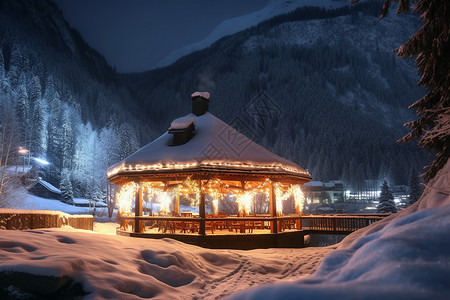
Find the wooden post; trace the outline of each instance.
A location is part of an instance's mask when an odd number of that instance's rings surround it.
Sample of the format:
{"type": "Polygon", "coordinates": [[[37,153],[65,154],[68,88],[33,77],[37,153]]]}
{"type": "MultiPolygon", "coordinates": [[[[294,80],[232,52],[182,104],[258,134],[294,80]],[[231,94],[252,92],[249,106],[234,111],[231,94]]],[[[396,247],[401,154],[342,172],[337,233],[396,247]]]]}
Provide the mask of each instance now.
{"type": "Polygon", "coordinates": [[[175,210],[176,214],[180,215],[180,191],[178,187],[176,191],[175,204],[175,210]]]}
{"type": "Polygon", "coordinates": [[[205,216],[206,218],[205,209],[205,195],[203,191],[203,185],[201,180],[199,180],[200,194],[199,213],[200,220],[199,233],[201,235],[205,235],[205,216]]]}
{"type": "MultiPolygon", "coordinates": [[[[135,217],[142,216],[143,214],[143,189],[142,184],[143,183],[139,182],[137,184],[139,185],[138,190],[135,196],[135,217]]],[[[135,218],[135,232],[138,233],[142,233],[143,231],[143,226],[142,221],[135,218]]]]}
{"type": "MultiPolygon", "coordinates": [[[[301,218],[297,219],[296,220],[296,228],[297,230],[301,230],[302,228],[302,222],[301,218]]],[[[299,216],[301,216],[300,207],[299,205],[296,205],[296,214],[299,216]]]]}
{"type": "MultiPolygon", "coordinates": [[[[275,189],[274,191],[273,182],[270,187],[270,214],[271,218],[275,218],[277,217],[276,200],[275,189]]],[[[271,221],[271,233],[276,233],[278,232],[277,227],[277,220],[273,220],[275,221],[271,221]]]]}

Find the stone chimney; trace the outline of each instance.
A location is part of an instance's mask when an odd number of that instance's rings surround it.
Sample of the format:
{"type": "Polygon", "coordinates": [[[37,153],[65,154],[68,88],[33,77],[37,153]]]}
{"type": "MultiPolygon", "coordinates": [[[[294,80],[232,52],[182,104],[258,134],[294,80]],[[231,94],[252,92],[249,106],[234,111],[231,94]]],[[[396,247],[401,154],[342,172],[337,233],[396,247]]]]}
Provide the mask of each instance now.
{"type": "Polygon", "coordinates": [[[196,116],[200,116],[204,114],[204,113],[208,111],[209,102],[210,94],[207,92],[197,92],[199,91],[195,92],[191,95],[192,101],[192,113],[196,115],[196,116]]]}

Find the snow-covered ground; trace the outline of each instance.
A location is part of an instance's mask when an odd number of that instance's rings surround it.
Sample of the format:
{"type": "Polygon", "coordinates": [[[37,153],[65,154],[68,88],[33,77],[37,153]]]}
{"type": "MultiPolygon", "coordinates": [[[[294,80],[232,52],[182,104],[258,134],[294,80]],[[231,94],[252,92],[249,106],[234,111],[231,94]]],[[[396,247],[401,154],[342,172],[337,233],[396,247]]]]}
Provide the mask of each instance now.
{"type": "Polygon", "coordinates": [[[140,239],[104,234],[114,232],[114,223],[96,223],[96,232],[66,228],[23,231],[2,231],[0,235],[0,298],[24,299],[38,295],[45,297],[67,297],[75,295],[84,296],[88,299],[134,299],[154,297],[158,299],[214,299],[228,296],[234,299],[297,299],[301,298],[326,299],[447,299],[450,294],[450,161],[428,186],[420,202],[392,216],[350,235],[338,245],[325,248],[240,250],[211,250],[185,244],[170,239],[154,240],[140,239]],[[312,274],[324,256],[326,256],[316,273],[312,274]]]}
{"type": "Polygon", "coordinates": [[[350,235],[339,244],[338,249],[327,256],[313,276],[293,282],[277,284],[246,291],[232,296],[235,299],[296,299],[301,298],[330,299],[449,299],[450,289],[450,160],[447,164],[429,184],[420,201],[398,213],[350,235]]]}
{"type": "Polygon", "coordinates": [[[49,284],[36,287],[28,284],[20,283],[23,273],[37,275],[32,279],[38,281],[52,281],[45,276],[52,276],[54,281],[73,280],[81,284],[87,294],[86,299],[134,299],[156,297],[160,299],[214,299],[244,289],[266,283],[297,279],[311,274],[325,254],[334,248],[274,249],[245,251],[227,250],[209,250],[168,239],[159,240],[141,239],[101,234],[93,232],[65,228],[24,231],[3,231],[0,236],[0,283],[0,299],[6,288],[12,293],[33,295],[40,294],[48,295],[52,290],[48,288],[49,284]],[[9,282],[8,278],[14,277],[14,281],[9,282]],[[4,279],[5,272],[11,272],[4,279]]]}

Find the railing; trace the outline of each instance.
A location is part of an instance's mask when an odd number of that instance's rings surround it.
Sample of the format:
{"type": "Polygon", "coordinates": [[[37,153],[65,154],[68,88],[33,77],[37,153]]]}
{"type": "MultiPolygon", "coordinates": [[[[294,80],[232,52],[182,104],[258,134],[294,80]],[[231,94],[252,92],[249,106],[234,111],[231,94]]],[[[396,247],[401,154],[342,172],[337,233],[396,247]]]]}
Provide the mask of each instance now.
{"type": "Polygon", "coordinates": [[[387,215],[378,215],[374,216],[362,215],[335,215],[331,216],[327,215],[310,215],[306,216],[302,216],[302,229],[306,230],[323,231],[346,232],[351,232],[368,226],[384,218],[387,215]]]}
{"type": "Polygon", "coordinates": [[[275,217],[261,216],[233,217],[209,217],[205,218],[191,217],[148,216],[122,216],[120,223],[120,230],[128,231],[131,225],[131,231],[140,232],[144,232],[150,228],[157,228],[159,233],[198,233],[201,223],[204,221],[206,232],[214,235],[214,231],[224,229],[241,233],[253,233],[253,229],[258,229],[271,230],[271,232],[282,232],[288,230],[301,230],[331,232],[351,232],[367,226],[386,217],[389,214],[379,215],[299,215],[275,217]],[[137,220],[140,228],[134,227],[137,220]],[[276,226],[272,225],[276,222],[276,226]]]}

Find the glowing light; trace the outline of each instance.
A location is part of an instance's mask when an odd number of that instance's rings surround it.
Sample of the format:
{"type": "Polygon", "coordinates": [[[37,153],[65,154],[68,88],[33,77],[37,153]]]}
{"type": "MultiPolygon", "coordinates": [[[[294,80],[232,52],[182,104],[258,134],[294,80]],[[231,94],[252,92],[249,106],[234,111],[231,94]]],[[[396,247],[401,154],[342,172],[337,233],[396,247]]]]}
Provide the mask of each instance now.
{"type": "Polygon", "coordinates": [[[296,185],[291,185],[288,192],[292,195],[293,195],[296,209],[300,214],[303,210],[303,206],[305,197],[303,193],[299,184],[294,184],[296,185]]]}
{"type": "Polygon", "coordinates": [[[135,197],[137,190],[136,184],[133,181],[122,186],[116,198],[119,206],[119,212],[122,214],[127,213],[131,213],[132,203],[132,202],[135,197]]]}
{"type": "Polygon", "coordinates": [[[43,165],[47,165],[51,163],[43,159],[32,157],[32,159],[39,163],[43,165]]]}
{"type": "Polygon", "coordinates": [[[239,214],[243,216],[247,215],[251,213],[251,209],[254,202],[254,200],[255,192],[251,191],[245,191],[238,194],[235,194],[236,201],[238,204],[238,208],[239,214]]]}
{"type": "Polygon", "coordinates": [[[147,170],[151,171],[154,170],[177,170],[190,169],[205,166],[213,166],[220,169],[223,165],[226,169],[230,167],[245,169],[271,170],[275,171],[282,170],[293,173],[298,173],[308,175],[307,171],[297,168],[293,166],[289,166],[278,164],[273,163],[269,164],[252,164],[240,162],[207,161],[202,161],[201,163],[195,162],[188,163],[182,164],[181,163],[167,164],[158,163],[150,165],[143,165],[139,164],[126,166],[124,163],[111,170],[107,171],[107,176],[111,177],[119,173],[126,172],[139,172],[147,170]]]}
{"type": "Polygon", "coordinates": [[[29,153],[29,150],[23,147],[19,147],[18,153],[22,154],[26,154],[29,153]]]}
{"type": "Polygon", "coordinates": [[[160,212],[164,214],[165,212],[166,214],[170,212],[170,205],[172,201],[171,197],[171,193],[170,193],[166,191],[163,191],[158,193],[158,200],[160,201],[161,207],[160,212]]]}

